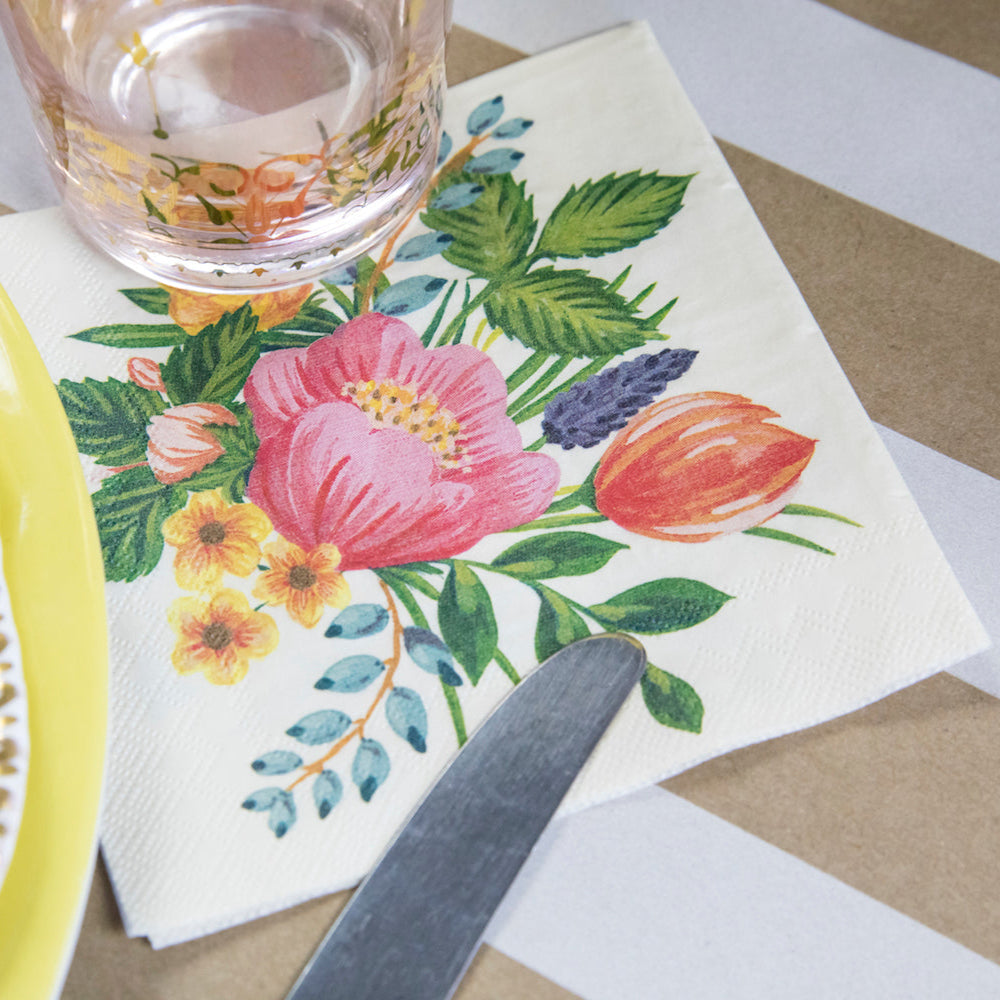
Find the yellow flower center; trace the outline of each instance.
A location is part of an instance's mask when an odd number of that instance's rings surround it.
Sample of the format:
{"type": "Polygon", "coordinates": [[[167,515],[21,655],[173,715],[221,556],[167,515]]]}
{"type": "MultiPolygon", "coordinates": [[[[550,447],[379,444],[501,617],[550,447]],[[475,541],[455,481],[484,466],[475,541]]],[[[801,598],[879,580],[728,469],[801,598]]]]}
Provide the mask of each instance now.
{"type": "Polygon", "coordinates": [[[307,590],[315,584],[317,580],[317,576],[313,570],[307,566],[303,565],[296,565],[289,570],[288,577],[288,583],[291,588],[297,590],[307,590]]]}
{"type": "Polygon", "coordinates": [[[198,537],[201,542],[206,545],[215,545],[220,544],[226,539],[226,530],[224,525],[217,521],[211,521],[202,525],[198,530],[198,537]]]}
{"type": "Polygon", "coordinates": [[[228,626],[221,622],[217,621],[213,621],[205,627],[202,633],[202,644],[212,650],[218,651],[222,650],[232,641],[233,635],[232,631],[228,626]]]}
{"type": "Polygon", "coordinates": [[[464,446],[460,443],[461,429],[458,421],[452,412],[440,404],[433,393],[423,396],[412,386],[369,380],[348,383],[343,390],[348,396],[366,415],[373,426],[396,428],[417,436],[428,445],[441,468],[454,468],[462,465],[466,458],[464,446]]]}

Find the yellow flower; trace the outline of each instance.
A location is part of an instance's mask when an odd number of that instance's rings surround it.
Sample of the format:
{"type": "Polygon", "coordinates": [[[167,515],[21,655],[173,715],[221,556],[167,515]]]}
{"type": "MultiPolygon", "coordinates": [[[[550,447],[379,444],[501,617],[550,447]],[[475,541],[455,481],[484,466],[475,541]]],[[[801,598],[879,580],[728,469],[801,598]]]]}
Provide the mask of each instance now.
{"type": "Polygon", "coordinates": [[[170,516],[163,525],[163,534],[167,543],[177,548],[174,565],[177,582],[183,589],[208,590],[217,585],[225,572],[242,577],[248,577],[258,563],[263,539],[271,532],[271,525],[267,515],[254,505],[247,503],[229,504],[223,498],[219,489],[192,494],[186,508],[170,516]]]}
{"type": "Polygon", "coordinates": [[[270,568],[261,574],[253,589],[253,595],[271,605],[285,605],[290,617],[310,629],[318,623],[324,606],[343,608],[350,600],[350,588],[338,569],[341,559],[338,548],[331,544],[321,544],[307,551],[281,538],[277,543],[268,545],[264,549],[270,568]]]}
{"type": "Polygon", "coordinates": [[[235,684],[246,675],[250,659],[262,658],[274,650],[278,642],[278,628],[270,616],[252,610],[246,597],[238,591],[223,589],[206,601],[189,596],[176,599],[168,611],[168,621],[177,635],[177,643],[172,654],[172,663],[179,674],[202,673],[213,684],[235,684]]]}
{"type": "Polygon", "coordinates": [[[189,334],[195,335],[207,326],[216,322],[226,313],[235,311],[249,301],[260,330],[265,330],[294,318],[310,293],[312,285],[306,285],[249,296],[243,295],[207,294],[178,289],[169,289],[168,311],[171,318],[189,334]]]}

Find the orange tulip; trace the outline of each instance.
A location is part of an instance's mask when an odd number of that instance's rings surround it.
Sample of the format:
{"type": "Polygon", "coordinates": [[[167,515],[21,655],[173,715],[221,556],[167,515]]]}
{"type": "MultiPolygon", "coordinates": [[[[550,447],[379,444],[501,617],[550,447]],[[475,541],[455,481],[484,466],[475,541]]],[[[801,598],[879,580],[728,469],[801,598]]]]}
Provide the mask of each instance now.
{"type": "Polygon", "coordinates": [[[814,452],[816,441],[765,421],[779,414],[740,396],[715,391],[676,396],[654,404],[639,413],[619,432],[601,459],[594,481],[597,509],[611,520],[636,534],[676,541],[697,542],[760,525],[780,511],[814,452]]]}
{"type": "Polygon", "coordinates": [[[141,357],[132,357],[127,360],[127,370],[131,381],[142,388],[157,392],[164,392],[165,388],[159,363],[149,358],[141,357]]]}

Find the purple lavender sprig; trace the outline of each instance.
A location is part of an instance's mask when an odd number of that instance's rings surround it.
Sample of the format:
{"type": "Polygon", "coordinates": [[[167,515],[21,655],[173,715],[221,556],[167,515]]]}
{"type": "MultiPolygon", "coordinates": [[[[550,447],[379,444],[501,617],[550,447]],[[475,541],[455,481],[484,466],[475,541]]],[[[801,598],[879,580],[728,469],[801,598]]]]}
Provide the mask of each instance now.
{"type": "Polygon", "coordinates": [[[587,448],[598,444],[615,431],[625,426],[629,419],[654,400],[664,389],[669,382],[678,378],[688,370],[697,355],[697,351],[668,348],[654,354],[646,354],[600,372],[572,386],[552,399],[545,408],[542,429],[547,441],[568,450],[576,446],[587,448]]]}

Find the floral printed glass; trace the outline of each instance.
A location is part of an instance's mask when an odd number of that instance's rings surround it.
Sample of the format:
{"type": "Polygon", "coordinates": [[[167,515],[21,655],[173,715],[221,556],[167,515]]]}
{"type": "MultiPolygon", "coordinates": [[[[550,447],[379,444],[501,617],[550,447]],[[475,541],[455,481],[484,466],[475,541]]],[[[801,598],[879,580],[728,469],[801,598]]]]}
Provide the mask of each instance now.
{"type": "Polygon", "coordinates": [[[138,272],[165,284],[195,289],[213,287],[250,290],[293,286],[358,256],[406,220],[424,190],[436,161],[444,77],[444,46],[451,0],[13,0],[0,6],[0,19],[28,94],[37,129],[73,222],[99,247],[138,272]]]}

